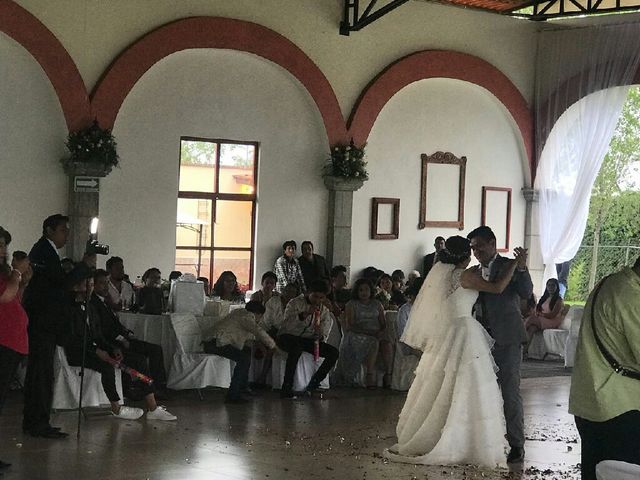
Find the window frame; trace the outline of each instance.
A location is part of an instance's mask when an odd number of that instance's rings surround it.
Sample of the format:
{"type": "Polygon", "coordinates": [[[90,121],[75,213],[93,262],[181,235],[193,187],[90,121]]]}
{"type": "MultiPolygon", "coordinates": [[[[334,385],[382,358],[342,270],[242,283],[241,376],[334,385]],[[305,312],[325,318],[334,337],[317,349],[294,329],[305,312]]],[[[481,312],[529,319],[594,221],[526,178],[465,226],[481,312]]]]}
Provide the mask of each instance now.
{"type": "MultiPolygon", "coordinates": [[[[178,152],[178,194],[176,202],[181,199],[208,200],[212,202],[211,215],[209,219],[211,227],[211,237],[206,247],[178,245],[176,240],[175,250],[186,250],[210,252],[209,269],[209,278],[212,286],[215,282],[214,273],[215,251],[241,251],[250,253],[250,263],[248,284],[253,286],[256,237],[257,199],[258,179],[259,141],[246,141],[188,136],[180,136],[180,147],[183,141],[204,142],[216,144],[215,173],[215,179],[214,192],[204,192],[180,190],[181,158],[181,147],[178,152]],[[216,223],[217,201],[252,201],[251,233],[250,247],[227,247],[214,245],[216,223]],[[227,193],[220,193],[220,157],[222,144],[254,146],[253,167],[253,193],[249,194],[227,193]]],[[[177,259],[174,257],[174,266],[177,259]]]]}

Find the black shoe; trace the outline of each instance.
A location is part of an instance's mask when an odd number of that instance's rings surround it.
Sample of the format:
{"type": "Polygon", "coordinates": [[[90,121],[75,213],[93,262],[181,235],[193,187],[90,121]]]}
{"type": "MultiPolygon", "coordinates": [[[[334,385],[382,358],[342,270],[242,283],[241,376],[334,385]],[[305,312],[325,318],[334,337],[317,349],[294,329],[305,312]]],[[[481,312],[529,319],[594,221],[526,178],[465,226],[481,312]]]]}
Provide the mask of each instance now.
{"type": "Polygon", "coordinates": [[[291,390],[281,390],[280,394],[280,398],[283,399],[296,399],[298,398],[296,394],[291,390]]]}
{"type": "Polygon", "coordinates": [[[507,463],[522,463],[524,460],[525,453],[524,448],[520,447],[512,447],[507,457],[507,463]]]}
{"type": "Polygon", "coordinates": [[[225,404],[238,404],[238,405],[242,404],[246,404],[250,402],[250,401],[242,397],[227,397],[225,400],[225,404]]]}
{"type": "Polygon", "coordinates": [[[50,427],[44,429],[36,430],[32,430],[28,432],[31,436],[52,439],[58,439],[67,438],[68,434],[59,430],[54,429],[50,427]]]}
{"type": "Polygon", "coordinates": [[[0,460],[0,470],[4,470],[8,469],[11,465],[10,463],[4,462],[0,460]]]}

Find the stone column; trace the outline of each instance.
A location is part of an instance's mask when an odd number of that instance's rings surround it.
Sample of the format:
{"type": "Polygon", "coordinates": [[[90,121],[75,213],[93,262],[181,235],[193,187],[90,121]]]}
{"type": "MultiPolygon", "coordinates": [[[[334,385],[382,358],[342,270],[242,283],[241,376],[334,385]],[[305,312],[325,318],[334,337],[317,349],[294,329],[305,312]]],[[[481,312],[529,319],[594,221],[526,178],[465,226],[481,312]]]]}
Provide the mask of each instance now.
{"type": "Polygon", "coordinates": [[[68,214],[70,218],[70,236],[67,245],[67,256],[76,261],[80,261],[84,255],[91,219],[99,215],[99,192],[100,180],[110,173],[111,169],[100,164],[88,164],[76,163],[66,167],[65,172],[69,176],[68,195],[68,214]]]}
{"type": "Polygon", "coordinates": [[[522,192],[526,201],[525,220],[525,247],[529,252],[528,264],[531,277],[534,284],[534,291],[537,295],[542,291],[542,287],[544,274],[544,264],[541,252],[540,241],[540,236],[538,222],[538,203],[539,195],[537,190],[530,188],[523,188],[522,192]]]}
{"type": "Polygon", "coordinates": [[[364,182],[360,180],[345,179],[337,177],[325,176],[324,181],[329,193],[328,228],[327,245],[327,259],[331,266],[344,265],[347,269],[348,276],[350,272],[351,242],[352,214],[353,200],[353,193],[362,187],[364,182]]]}

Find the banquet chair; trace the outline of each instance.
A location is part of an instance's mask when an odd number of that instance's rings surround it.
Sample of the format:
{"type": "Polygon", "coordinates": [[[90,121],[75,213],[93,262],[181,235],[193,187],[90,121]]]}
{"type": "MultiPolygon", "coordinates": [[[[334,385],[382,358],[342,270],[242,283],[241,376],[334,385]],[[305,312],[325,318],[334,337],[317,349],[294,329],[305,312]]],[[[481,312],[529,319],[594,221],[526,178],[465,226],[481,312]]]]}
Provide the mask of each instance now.
{"type": "Polygon", "coordinates": [[[194,314],[175,314],[171,315],[171,323],[177,338],[177,349],[172,362],[167,381],[167,388],[176,390],[191,389],[196,389],[202,400],[201,389],[209,387],[229,388],[233,364],[227,359],[217,355],[204,353],[202,345],[202,336],[200,326],[194,314]]]}
{"type": "MultiPolygon", "coordinates": [[[[63,347],[57,346],[54,358],[54,383],[52,409],[57,410],[69,410],[78,408],[78,400],[79,396],[81,379],[80,374],[81,367],[68,365],[66,354],[63,347]]],[[[83,407],[96,407],[110,404],[102,386],[100,373],[85,367],[84,376],[82,402],[83,407]]],[[[119,369],[116,373],[116,389],[120,397],[123,398],[122,381],[119,369]]]]}
{"type": "Polygon", "coordinates": [[[599,480],[636,480],[640,478],[640,465],[632,464],[620,461],[606,460],[597,464],[596,469],[596,478],[599,480]]]}
{"type": "Polygon", "coordinates": [[[535,333],[532,338],[527,352],[528,358],[540,360],[545,360],[550,356],[556,359],[564,358],[565,354],[565,347],[570,334],[571,312],[575,307],[570,307],[564,316],[563,320],[557,329],[547,329],[535,333]]]}

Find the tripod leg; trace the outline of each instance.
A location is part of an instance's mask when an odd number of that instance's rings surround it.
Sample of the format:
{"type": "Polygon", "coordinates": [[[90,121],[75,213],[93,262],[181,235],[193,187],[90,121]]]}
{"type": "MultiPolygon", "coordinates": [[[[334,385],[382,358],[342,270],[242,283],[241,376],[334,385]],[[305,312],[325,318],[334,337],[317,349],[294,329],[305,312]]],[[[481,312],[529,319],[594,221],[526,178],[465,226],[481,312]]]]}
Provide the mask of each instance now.
{"type": "Polygon", "coordinates": [[[82,407],[83,389],[85,368],[86,354],[86,345],[88,325],[89,320],[88,303],[85,303],[84,308],[86,315],[83,330],[82,360],[81,364],[80,377],[80,388],[78,402],[77,434],[77,439],[81,438],[80,437],[80,426],[83,412],[82,407]]]}

